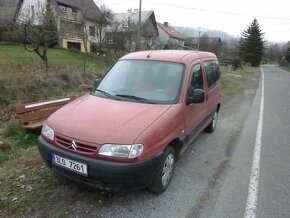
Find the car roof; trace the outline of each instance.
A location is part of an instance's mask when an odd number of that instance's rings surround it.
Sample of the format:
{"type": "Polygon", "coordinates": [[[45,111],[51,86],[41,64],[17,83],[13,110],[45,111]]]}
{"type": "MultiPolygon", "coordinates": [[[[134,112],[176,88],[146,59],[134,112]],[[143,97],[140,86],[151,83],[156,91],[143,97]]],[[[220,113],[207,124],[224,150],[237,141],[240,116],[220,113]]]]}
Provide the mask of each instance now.
{"type": "Polygon", "coordinates": [[[150,50],[148,51],[143,51],[130,53],[122,57],[120,60],[152,60],[169,61],[174,62],[189,63],[193,61],[194,60],[202,58],[210,58],[217,59],[214,53],[200,51],[180,50],[150,50]]]}

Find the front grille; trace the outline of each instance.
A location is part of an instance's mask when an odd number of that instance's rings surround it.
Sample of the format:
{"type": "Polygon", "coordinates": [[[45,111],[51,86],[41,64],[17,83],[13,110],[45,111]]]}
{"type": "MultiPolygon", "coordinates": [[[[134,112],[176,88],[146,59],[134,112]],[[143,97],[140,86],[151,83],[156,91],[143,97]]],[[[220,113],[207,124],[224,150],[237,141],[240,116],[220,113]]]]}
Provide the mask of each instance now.
{"type": "Polygon", "coordinates": [[[75,141],[76,145],[77,145],[76,152],[86,153],[88,154],[92,154],[97,150],[97,146],[92,143],[81,142],[81,141],[76,140],[64,137],[57,135],[55,137],[55,141],[58,146],[74,151],[74,150],[71,146],[72,141],[75,141]]]}

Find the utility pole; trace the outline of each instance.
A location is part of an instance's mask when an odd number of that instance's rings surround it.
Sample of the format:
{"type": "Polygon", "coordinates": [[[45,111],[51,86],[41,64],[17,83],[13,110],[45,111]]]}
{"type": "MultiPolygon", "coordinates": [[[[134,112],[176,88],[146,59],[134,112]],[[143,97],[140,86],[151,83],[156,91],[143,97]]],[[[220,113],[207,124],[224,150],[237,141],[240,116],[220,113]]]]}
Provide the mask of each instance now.
{"type": "Polygon", "coordinates": [[[141,24],[141,10],[142,0],[140,0],[139,3],[139,17],[138,26],[137,41],[137,49],[135,50],[139,50],[137,51],[141,50],[140,34],[141,24]]]}
{"type": "Polygon", "coordinates": [[[197,48],[199,52],[200,48],[200,37],[201,31],[199,31],[198,42],[198,48],[197,48]]]}

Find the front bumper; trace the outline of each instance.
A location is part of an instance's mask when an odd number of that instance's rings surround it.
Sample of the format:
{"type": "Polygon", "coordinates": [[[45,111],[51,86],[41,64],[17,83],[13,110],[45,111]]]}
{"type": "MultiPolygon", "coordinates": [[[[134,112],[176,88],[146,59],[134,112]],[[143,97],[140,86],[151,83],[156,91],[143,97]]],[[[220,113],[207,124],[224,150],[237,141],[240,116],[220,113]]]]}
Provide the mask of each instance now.
{"type": "Polygon", "coordinates": [[[155,176],[157,168],[161,162],[162,153],[156,155],[143,161],[131,163],[113,162],[111,161],[101,160],[70,152],[62,149],[56,146],[52,145],[46,141],[40,136],[38,139],[38,149],[45,163],[55,171],[60,174],[68,178],[78,182],[83,183],[100,188],[105,190],[120,191],[141,189],[149,186],[152,182],[155,176]],[[65,169],[56,165],[52,164],[51,159],[51,153],[73,160],[87,164],[88,172],[88,176],[84,176],[74,172],[65,169]]]}

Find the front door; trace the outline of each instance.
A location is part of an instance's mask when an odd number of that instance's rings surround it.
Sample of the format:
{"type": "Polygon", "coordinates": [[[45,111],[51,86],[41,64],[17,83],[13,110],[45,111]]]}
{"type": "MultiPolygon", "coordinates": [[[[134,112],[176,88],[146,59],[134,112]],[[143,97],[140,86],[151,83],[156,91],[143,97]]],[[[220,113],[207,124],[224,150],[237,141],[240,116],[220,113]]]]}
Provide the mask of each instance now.
{"type": "MultiPolygon", "coordinates": [[[[187,141],[190,141],[200,132],[203,125],[203,121],[206,115],[206,103],[205,101],[202,103],[194,103],[186,106],[186,117],[185,121],[186,125],[186,129],[187,141]]],[[[204,78],[201,64],[198,60],[198,62],[194,62],[191,69],[189,82],[188,85],[187,89],[188,91],[193,88],[196,89],[201,89],[205,90],[204,78]]]]}

